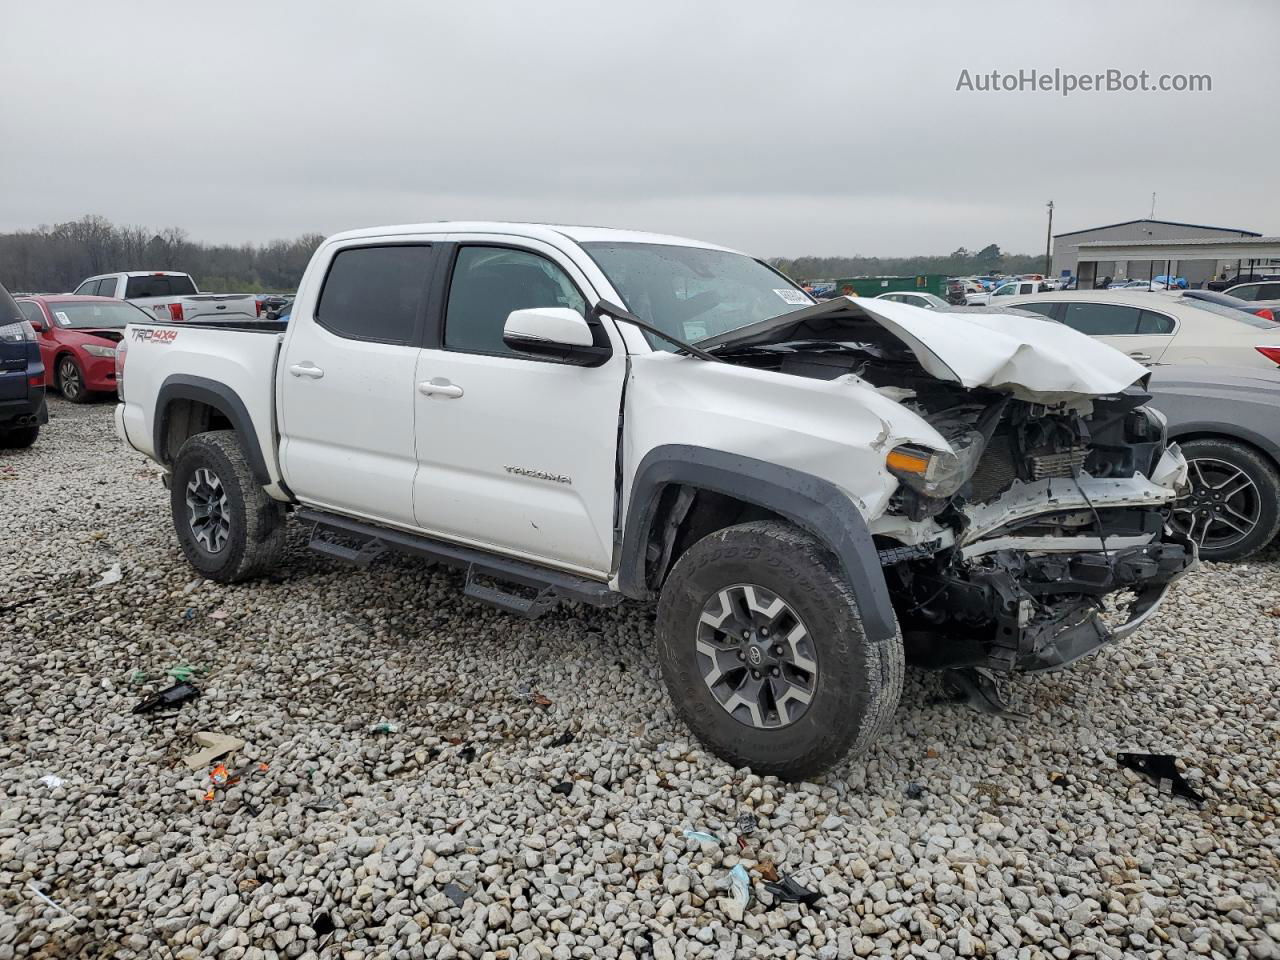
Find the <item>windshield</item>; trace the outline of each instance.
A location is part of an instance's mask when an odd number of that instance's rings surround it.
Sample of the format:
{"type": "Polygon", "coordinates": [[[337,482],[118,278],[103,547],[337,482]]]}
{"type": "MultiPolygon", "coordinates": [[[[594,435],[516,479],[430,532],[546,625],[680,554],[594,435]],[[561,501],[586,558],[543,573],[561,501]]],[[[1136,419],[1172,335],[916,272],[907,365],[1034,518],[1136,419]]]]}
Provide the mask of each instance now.
{"type": "Polygon", "coordinates": [[[138,322],[152,319],[149,315],[128,303],[106,300],[93,302],[54,302],[47,304],[58,328],[73,329],[122,329],[130,322],[138,322]]]}
{"type": "Polygon", "coordinates": [[[1247,311],[1197,298],[1184,297],[1180,299],[1182,304],[1200,309],[1241,322],[1260,329],[1275,329],[1278,324],[1247,311]]]}
{"type": "MultiPolygon", "coordinates": [[[[621,242],[589,242],[582,245],[601,268],[630,311],[670,335],[684,341],[694,343],[811,305],[814,301],[788,279],[761,262],[740,254],[711,249],[660,244],[621,242]]],[[[676,349],[655,337],[648,337],[655,348],[676,349]]]]}

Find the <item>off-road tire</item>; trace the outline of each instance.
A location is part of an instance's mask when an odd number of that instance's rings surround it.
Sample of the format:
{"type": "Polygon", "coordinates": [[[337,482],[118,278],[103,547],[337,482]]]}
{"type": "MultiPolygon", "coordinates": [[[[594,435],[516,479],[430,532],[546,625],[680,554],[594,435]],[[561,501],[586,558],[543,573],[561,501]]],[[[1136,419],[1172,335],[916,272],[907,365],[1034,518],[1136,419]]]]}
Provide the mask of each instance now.
{"type": "Polygon", "coordinates": [[[1275,466],[1255,450],[1244,444],[1232,440],[1207,438],[1180,442],[1179,446],[1184,456],[1189,462],[1201,458],[1206,458],[1223,461],[1244,472],[1254,484],[1259,494],[1260,508],[1257,525],[1249,534],[1231,546],[1216,550],[1200,550],[1201,559],[1217,562],[1228,562],[1240,560],[1252,555],[1272,541],[1280,530],[1280,477],[1275,466]]]}
{"type": "Polygon", "coordinates": [[[206,578],[223,583],[239,582],[264,574],[276,566],[285,548],[286,520],[283,505],[269,497],[250,469],[235,431],[213,431],[193,436],[183,444],[174,463],[170,487],[171,509],[175,531],[186,559],[206,578]],[[213,553],[197,541],[190,524],[186,499],[188,485],[196,471],[206,469],[215,475],[226,492],[231,522],[228,540],[221,550],[213,553]]]}
{"type": "Polygon", "coordinates": [[[0,448],[7,449],[21,449],[31,447],[38,437],[40,429],[39,425],[0,430],[0,448]]]}
{"type": "Polygon", "coordinates": [[[905,655],[900,632],[878,643],[867,639],[855,597],[837,559],[813,537],[790,525],[775,521],[756,521],[722,529],[693,544],[677,561],[665,583],[660,597],[656,628],[659,660],[665,682],[676,709],[695,735],[720,757],[733,765],[792,781],[812,777],[849,755],[865,751],[890,721],[902,691],[905,655]],[[788,726],[770,729],[754,727],[735,719],[719,703],[702,678],[695,647],[697,625],[707,600],[731,584],[754,583],[785,599],[808,628],[817,655],[818,671],[813,697],[804,713],[788,726]]]}

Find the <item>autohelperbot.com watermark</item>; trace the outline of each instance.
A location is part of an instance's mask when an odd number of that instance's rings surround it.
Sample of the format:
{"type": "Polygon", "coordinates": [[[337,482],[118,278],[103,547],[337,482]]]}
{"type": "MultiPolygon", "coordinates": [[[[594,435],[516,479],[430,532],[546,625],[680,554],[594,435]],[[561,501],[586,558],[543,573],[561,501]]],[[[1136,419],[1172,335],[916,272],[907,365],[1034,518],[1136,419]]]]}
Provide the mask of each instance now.
{"type": "Polygon", "coordinates": [[[961,70],[955,88],[957,92],[976,92],[980,93],[1009,92],[1055,93],[1065,97],[1078,92],[1097,93],[1141,92],[1207,93],[1213,91],[1211,74],[1167,73],[1154,74],[1146,70],[1134,72],[1114,68],[1092,73],[1077,73],[1056,68],[1051,71],[1031,68],[1009,72],[961,70]]]}

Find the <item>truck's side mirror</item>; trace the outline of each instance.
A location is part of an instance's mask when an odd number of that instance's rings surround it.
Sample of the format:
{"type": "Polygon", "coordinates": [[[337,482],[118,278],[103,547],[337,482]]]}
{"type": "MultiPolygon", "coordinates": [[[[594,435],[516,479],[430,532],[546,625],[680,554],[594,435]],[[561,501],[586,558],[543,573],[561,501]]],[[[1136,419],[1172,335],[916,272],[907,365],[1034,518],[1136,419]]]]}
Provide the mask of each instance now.
{"type": "Polygon", "coordinates": [[[604,363],[613,352],[602,329],[597,333],[577,311],[561,307],[539,307],[512,311],[505,322],[503,340],[507,346],[518,352],[583,366],[594,366],[604,363]]]}

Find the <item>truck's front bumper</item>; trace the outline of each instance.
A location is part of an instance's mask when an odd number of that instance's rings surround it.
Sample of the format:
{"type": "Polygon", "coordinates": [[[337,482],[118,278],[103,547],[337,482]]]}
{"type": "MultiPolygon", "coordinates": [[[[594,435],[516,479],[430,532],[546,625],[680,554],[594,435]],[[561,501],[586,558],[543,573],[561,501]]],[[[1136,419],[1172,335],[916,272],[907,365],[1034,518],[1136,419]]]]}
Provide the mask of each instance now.
{"type": "Polygon", "coordinates": [[[1019,550],[998,550],[924,580],[919,587],[928,597],[934,624],[923,626],[916,608],[908,607],[904,635],[912,661],[927,668],[983,667],[1002,672],[1034,673],[1060,669],[1098,649],[1132,634],[1156,612],[1174,582],[1198,563],[1196,544],[1186,538],[1167,533],[1147,544],[1088,552],[1030,553],[1019,550]],[[1120,610],[1103,615],[1103,599],[1111,594],[1126,598],[1120,610]]]}

